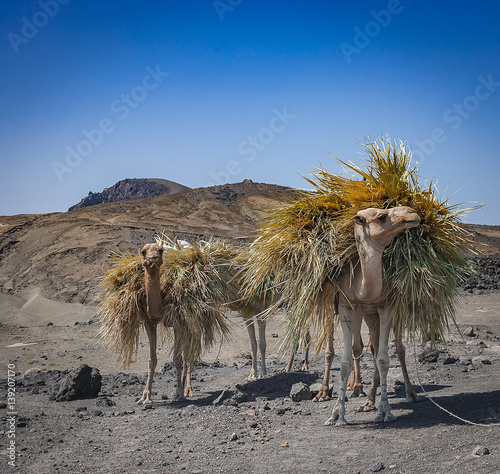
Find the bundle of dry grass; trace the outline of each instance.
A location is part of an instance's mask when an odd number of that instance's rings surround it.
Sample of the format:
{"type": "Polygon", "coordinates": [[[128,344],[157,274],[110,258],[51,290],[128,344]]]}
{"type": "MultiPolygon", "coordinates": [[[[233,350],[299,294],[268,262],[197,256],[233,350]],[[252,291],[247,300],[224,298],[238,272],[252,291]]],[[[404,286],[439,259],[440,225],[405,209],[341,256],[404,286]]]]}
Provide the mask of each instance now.
{"type": "Polygon", "coordinates": [[[421,226],[411,230],[411,245],[407,245],[406,234],[398,235],[387,249],[383,257],[385,289],[394,309],[392,317],[411,334],[422,333],[433,340],[444,335],[445,330],[453,320],[458,284],[463,281],[472,270],[469,262],[459,252],[472,244],[464,230],[459,226],[460,216],[465,212],[439,198],[432,182],[424,188],[419,185],[417,169],[411,167],[411,155],[402,142],[393,145],[388,139],[372,142],[364,141],[368,157],[364,168],[338,160],[346,169],[346,176],[332,174],[324,169],[318,170],[308,182],[314,187],[313,191],[303,192],[298,199],[270,212],[252,246],[252,252],[245,269],[246,290],[249,295],[272,274],[275,286],[282,296],[271,311],[280,305],[285,307],[290,316],[286,342],[290,343],[302,335],[307,328],[317,326],[319,340],[316,348],[321,349],[325,338],[335,322],[334,303],[339,275],[350,268],[357,256],[352,217],[360,210],[370,208],[412,207],[422,219],[421,226]],[[414,287],[415,325],[412,310],[412,288],[414,287]]]}
{"type": "MultiPolygon", "coordinates": [[[[168,335],[166,328],[173,328],[185,363],[193,368],[199,359],[202,349],[213,345],[219,337],[224,338],[229,333],[224,306],[237,292],[233,279],[239,267],[235,262],[238,252],[225,242],[211,241],[198,244],[193,243],[191,247],[179,249],[170,247],[164,249],[160,281],[163,303],[162,315],[159,327],[165,329],[161,332],[163,337],[168,335]]],[[[101,323],[100,334],[107,346],[116,353],[121,364],[126,367],[130,365],[134,353],[137,349],[140,328],[146,317],[146,297],[144,285],[144,271],[140,256],[127,253],[118,253],[113,256],[113,266],[104,276],[102,281],[106,294],[99,311],[101,323]]]]}

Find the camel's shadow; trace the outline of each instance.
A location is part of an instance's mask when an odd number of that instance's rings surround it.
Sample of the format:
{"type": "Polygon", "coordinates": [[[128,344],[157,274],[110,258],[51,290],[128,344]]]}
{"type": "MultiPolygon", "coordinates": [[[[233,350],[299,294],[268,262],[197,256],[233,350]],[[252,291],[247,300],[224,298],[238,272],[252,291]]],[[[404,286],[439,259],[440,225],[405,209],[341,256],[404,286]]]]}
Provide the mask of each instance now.
{"type": "MultiPolygon", "coordinates": [[[[289,396],[291,388],[295,383],[302,382],[307,385],[309,385],[317,381],[321,374],[308,372],[291,372],[287,373],[277,372],[271,375],[251,381],[244,381],[243,383],[234,385],[233,386],[248,396],[247,400],[250,402],[260,398],[264,398],[270,401],[283,398],[289,396]]],[[[189,405],[193,405],[199,407],[209,406],[213,405],[214,401],[220,396],[225,388],[215,391],[205,392],[189,399],[174,402],[168,401],[155,403],[155,407],[183,408],[189,405]]]]}

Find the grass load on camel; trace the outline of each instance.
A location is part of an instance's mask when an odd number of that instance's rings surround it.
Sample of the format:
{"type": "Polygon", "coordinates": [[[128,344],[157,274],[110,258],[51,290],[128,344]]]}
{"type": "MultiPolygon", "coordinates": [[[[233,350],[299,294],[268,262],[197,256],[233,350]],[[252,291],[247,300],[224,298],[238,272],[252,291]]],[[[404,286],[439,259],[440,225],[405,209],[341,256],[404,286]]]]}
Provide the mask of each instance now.
{"type": "Polygon", "coordinates": [[[399,206],[409,206],[421,217],[421,225],[396,236],[383,255],[383,270],[384,290],[392,308],[392,318],[413,336],[420,335],[433,341],[444,336],[445,331],[453,321],[458,292],[457,287],[473,270],[469,262],[460,254],[461,250],[472,247],[467,234],[459,224],[461,215],[465,212],[439,198],[432,182],[423,187],[419,184],[418,170],[411,165],[411,155],[402,142],[393,145],[389,139],[372,142],[364,141],[368,157],[364,168],[339,160],[346,171],[345,176],[330,173],[324,169],[317,170],[308,181],[315,189],[311,191],[303,191],[298,198],[283,206],[270,211],[260,229],[260,233],[252,245],[249,260],[245,268],[246,291],[249,295],[272,276],[273,284],[280,297],[269,311],[282,306],[288,311],[289,319],[285,344],[291,345],[309,329],[316,329],[317,351],[321,350],[336,321],[335,295],[339,293],[339,276],[346,271],[353,272],[353,266],[358,263],[353,218],[359,211],[369,208],[389,209],[399,206]]]}
{"type": "MultiPolygon", "coordinates": [[[[160,331],[160,337],[168,337],[168,328],[173,328],[175,336],[175,344],[180,344],[176,348],[182,355],[184,364],[193,368],[198,361],[203,349],[211,346],[220,338],[226,337],[229,331],[223,305],[236,296],[237,292],[234,282],[236,251],[228,244],[218,241],[203,242],[185,247],[164,244],[163,238],[157,242],[163,247],[163,262],[160,269],[160,282],[162,305],[158,327],[160,331]]],[[[145,270],[140,256],[127,252],[114,254],[112,267],[103,278],[105,297],[100,308],[101,324],[100,334],[107,346],[117,354],[119,360],[124,367],[128,367],[137,348],[140,328],[148,317],[146,307],[145,270]]]]}

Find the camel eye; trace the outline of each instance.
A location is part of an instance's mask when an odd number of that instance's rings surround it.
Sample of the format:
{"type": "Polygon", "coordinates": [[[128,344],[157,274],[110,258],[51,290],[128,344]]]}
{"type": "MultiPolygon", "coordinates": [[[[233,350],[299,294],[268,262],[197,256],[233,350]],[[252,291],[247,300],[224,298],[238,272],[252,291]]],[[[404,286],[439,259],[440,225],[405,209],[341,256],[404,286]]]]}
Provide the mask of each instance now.
{"type": "Polygon", "coordinates": [[[386,220],[387,214],[382,214],[378,216],[378,220],[382,222],[386,220]]]}

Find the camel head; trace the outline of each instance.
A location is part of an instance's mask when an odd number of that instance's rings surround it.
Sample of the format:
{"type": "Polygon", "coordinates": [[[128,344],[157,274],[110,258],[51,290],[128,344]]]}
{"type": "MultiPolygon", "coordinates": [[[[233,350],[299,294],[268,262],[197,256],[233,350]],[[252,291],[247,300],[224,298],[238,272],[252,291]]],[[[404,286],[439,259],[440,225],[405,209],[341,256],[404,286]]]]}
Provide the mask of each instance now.
{"type": "Polygon", "coordinates": [[[388,209],[382,209],[370,208],[359,211],[353,218],[355,225],[355,235],[361,233],[365,240],[369,240],[379,246],[383,249],[389,245],[397,234],[404,230],[413,228],[419,225],[421,219],[418,215],[412,208],[405,206],[400,206],[388,209]]]}
{"type": "Polygon", "coordinates": [[[159,245],[155,243],[149,243],[151,244],[146,244],[143,248],[139,250],[140,254],[142,258],[142,265],[148,269],[150,269],[156,266],[159,270],[163,262],[162,258],[163,252],[163,248],[159,245]]]}

